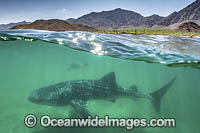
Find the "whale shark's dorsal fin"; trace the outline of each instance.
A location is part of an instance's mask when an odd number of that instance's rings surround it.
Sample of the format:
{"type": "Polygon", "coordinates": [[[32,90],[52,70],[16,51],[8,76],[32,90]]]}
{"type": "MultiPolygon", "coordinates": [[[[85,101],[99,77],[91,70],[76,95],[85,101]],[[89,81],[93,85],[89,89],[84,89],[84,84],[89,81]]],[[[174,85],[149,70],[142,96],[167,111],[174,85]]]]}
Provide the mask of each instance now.
{"type": "Polygon", "coordinates": [[[102,79],[102,82],[113,89],[115,89],[117,85],[116,82],[115,73],[113,72],[111,72],[109,73],[100,79],[101,81],[102,79]]]}

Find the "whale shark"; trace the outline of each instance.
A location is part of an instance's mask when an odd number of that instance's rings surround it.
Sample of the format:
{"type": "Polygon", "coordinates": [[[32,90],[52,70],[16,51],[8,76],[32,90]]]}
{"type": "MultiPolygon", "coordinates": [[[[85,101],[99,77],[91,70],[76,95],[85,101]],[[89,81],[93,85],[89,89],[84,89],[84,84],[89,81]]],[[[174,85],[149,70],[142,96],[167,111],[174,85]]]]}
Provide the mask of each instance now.
{"type": "Polygon", "coordinates": [[[63,82],[52,85],[46,87],[40,88],[32,92],[28,99],[32,102],[37,104],[53,106],[65,106],[70,105],[79,113],[81,117],[86,117],[91,116],[87,103],[88,100],[97,99],[109,100],[110,101],[115,102],[117,98],[125,96],[127,97],[138,98],[145,98],[150,100],[158,113],[160,112],[160,104],[163,97],[172,85],[176,79],[176,77],[174,78],[165,85],[159,89],[151,93],[147,94],[145,94],[139,91],[135,85],[128,87],[119,86],[116,82],[116,77],[114,72],[111,72],[99,79],[95,80],[75,80],[63,82]]]}

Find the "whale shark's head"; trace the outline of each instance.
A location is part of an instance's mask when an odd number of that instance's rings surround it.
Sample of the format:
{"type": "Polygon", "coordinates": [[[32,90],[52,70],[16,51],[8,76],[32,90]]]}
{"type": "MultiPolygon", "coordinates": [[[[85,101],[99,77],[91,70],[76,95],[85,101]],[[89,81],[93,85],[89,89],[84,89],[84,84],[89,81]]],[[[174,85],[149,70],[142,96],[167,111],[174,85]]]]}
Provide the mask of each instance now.
{"type": "Polygon", "coordinates": [[[46,87],[38,89],[34,91],[33,91],[29,97],[28,96],[29,101],[30,101],[37,104],[45,105],[56,106],[60,106],[67,105],[70,101],[70,94],[64,92],[62,88],[52,87],[46,87]]]}

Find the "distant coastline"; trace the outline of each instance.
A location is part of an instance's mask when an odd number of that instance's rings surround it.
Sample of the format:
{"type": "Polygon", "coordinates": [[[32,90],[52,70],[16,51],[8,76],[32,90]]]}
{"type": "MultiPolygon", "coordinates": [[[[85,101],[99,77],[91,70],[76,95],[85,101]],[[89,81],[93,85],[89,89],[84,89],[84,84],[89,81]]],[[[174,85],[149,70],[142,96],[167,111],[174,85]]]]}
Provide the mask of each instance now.
{"type": "Polygon", "coordinates": [[[28,24],[20,24],[10,28],[11,30],[14,29],[33,29],[38,30],[55,31],[59,32],[68,31],[83,31],[97,33],[117,34],[124,34],[143,35],[171,35],[175,36],[194,37],[200,37],[200,26],[193,22],[186,22],[181,24],[177,27],[178,28],[173,30],[168,28],[134,28],[114,29],[104,29],[106,30],[101,29],[97,29],[90,27],[78,24],[70,24],[62,20],[53,19],[49,20],[36,20],[35,22],[28,24]]]}

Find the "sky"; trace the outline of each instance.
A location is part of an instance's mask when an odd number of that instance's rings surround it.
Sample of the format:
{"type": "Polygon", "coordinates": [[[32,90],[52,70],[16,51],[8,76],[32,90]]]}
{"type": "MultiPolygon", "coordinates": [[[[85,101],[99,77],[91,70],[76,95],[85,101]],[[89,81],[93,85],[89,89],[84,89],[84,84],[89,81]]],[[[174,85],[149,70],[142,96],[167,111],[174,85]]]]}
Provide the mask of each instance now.
{"type": "Polygon", "coordinates": [[[120,8],[137,12],[144,16],[149,16],[153,14],[157,14],[162,16],[166,16],[170,14],[175,11],[178,11],[195,1],[196,0],[0,0],[0,24],[5,24],[13,22],[27,21],[31,22],[38,19],[58,19],[77,18],[83,15],[87,14],[91,12],[96,12],[112,10],[118,8],[120,8]]]}

